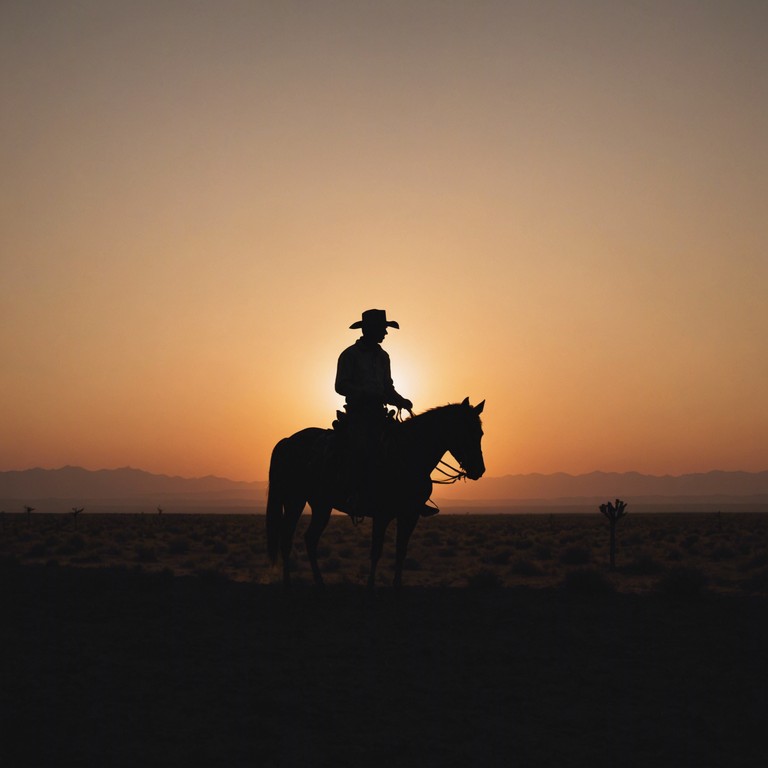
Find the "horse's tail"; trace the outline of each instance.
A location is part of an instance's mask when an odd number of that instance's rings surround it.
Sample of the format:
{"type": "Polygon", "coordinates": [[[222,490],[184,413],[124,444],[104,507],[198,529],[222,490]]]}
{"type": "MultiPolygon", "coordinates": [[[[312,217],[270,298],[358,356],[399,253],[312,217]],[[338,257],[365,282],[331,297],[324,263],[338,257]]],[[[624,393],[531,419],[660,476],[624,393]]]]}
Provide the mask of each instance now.
{"type": "Polygon", "coordinates": [[[285,454],[283,447],[285,440],[282,440],[274,447],[270,462],[268,492],[266,511],[266,520],[268,555],[273,566],[277,563],[280,546],[280,537],[284,512],[284,500],[285,492],[283,476],[283,465],[285,454]]]}

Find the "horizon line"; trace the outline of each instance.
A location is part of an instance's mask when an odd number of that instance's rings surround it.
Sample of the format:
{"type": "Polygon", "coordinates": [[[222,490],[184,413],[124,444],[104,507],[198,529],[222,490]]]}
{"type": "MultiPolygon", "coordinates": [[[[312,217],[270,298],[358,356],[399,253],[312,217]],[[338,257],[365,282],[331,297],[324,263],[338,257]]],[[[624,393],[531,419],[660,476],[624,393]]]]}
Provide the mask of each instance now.
{"type": "MultiPolygon", "coordinates": [[[[736,469],[732,470],[714,469],[698,471],[684,472],[677,474],[669,473],[659,474],[630,470],[621,471],[596,469],[587,472],[573,473],[564,471],[546,472],[527,472],[509,473],[498,475],[490,475],[480,479],[493,480],[514,477],[542,477],[563,476],[575,478],[598,474],[607,475],[638,475],[657,478],[677,478],[687,476],[718,474],[733,474],[737,473],[755,475],[768,473],[768,469],[758,470],[750,470],[736,469]]],[[[42,471],[52,472],[73,469],[92,473],[128,470],[171,479],[198,480],[213,479],[239,483],[267,483],[269,479],[244,480],[211,473],[203,475],[190,475],[170,474],[166,472],[157,472],[127,465],[116,467],[102,467],[98,469],[89,469],[79,465],[66,464],[59,467],[48,467],[36,466],[23,469],[1,469],[0,473],[42,471]]]]}

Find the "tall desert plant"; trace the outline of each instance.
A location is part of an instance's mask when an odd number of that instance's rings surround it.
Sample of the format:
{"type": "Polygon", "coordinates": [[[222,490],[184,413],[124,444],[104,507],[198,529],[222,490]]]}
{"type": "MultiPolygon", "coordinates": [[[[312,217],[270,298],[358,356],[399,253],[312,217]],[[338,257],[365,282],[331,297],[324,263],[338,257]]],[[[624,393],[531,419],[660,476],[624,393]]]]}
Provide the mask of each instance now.
{"type": "Polygon", "coordinates": [[[610,569],[615,571],[616,533],[616,526],[619,520],[627,514],[626,511],[627,504],[623,501],[617,498],[614,502],[609,502],[605,504],[601,504],[599,508],[601,513],[608,519],[610,528],[610,569]]]}

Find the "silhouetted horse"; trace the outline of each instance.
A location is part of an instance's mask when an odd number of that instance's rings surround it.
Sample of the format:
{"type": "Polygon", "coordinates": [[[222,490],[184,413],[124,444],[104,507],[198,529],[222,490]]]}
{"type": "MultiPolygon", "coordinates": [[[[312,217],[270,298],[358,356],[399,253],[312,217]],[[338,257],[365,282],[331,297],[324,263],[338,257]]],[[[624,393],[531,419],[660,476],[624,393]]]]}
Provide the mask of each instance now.
{"type": "MultiPolygon", "coordinates": [[[[397,518],[396,560],[394,587],[400,587],[407,544],[432,490],[431,474],[446,452],[450,452],[461,465],[461,475],[474,480],[481,478],[485,470],[481,447],[482,429],[480,417],[485,401],[472,407],[467,397],[462,403],[439,407],[390,426],[383,450],[376,508],[365,514],[373,518],[371,560],[368,587],[374,587],[377,564],[381,555],[385,533],[390,522],[397,518]]],[[[333,507],[344,512],[343,490],[337,487],[327,458],[334,435],[331,429],[307,428],[277,443],[271,457],[266,518],[269,557],[273,565],[277,563],[278,553],[282,554],[284,584],[290,584],[288,563],[295,529],[306,503],[310,504],[312,515],[305,537],[307,551],[316,585],[322,586],[323,581],[317,562],[318,541],[329,520],[333,507]]]]}

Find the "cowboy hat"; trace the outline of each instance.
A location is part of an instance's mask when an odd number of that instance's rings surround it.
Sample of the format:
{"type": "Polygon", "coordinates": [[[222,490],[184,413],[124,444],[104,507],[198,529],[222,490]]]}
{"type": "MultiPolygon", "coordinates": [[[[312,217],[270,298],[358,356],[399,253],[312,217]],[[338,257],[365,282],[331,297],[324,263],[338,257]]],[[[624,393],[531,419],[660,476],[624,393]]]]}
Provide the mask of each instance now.
{"type": "Polygon", "coordinates": [[[399,330],[399,323],[395,321],[390,321],[386,319],[386,310],[374,309],[370,309],[362,312],[362,319],[353,323],[349,329],[357,329],[366,326],[376,326],[393,327],[399,330]]]}

